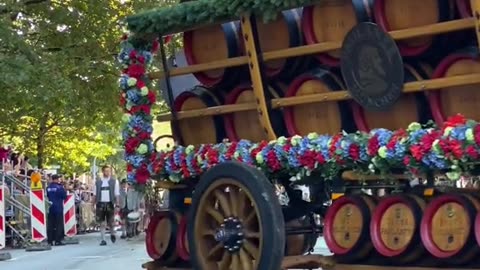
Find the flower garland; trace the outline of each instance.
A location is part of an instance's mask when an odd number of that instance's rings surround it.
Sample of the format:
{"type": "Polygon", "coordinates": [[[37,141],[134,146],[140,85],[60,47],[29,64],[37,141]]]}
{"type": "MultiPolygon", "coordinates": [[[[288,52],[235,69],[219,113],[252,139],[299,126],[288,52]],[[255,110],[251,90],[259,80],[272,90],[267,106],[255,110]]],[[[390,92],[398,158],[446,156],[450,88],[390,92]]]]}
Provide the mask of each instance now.
{"type": "Polygon", "coordinates": [[[302,180],[315,173],[325,179],[336,177],[341,170],[353,170],[371,174],[388,174],[398,170],[415,175],[431,172],[443,172],[452,180],[458,179],[464,173],[472,172],[477,166],[480,155],[480,122],[466,120],[461,114],[448,119],[441,128],[435,127],[423,127],[418,123],[411,123],[406,131],[402,129],[394,131],[383,129],[375,129],[368,133],[360,132],[348,134],[344,133],[331,136],[312,133],[307,136],[294,136],[290,138],[281,137],[274,141],[254,143],[246,140],[216,144],[206,144],[198,146],[176,146],[170,150],[158,153],[151,157],[153,173],[159,178],[175,182],[186,181],[199,176],[210,168],[222,162],[233,160],[249,164],[261,170],[271,179],[288,178],[292,181],[302,180]]]}
{"type": "Polygon", "coordinates": [[[123,143],[125,148],[125,159],[127,163],[127,180],[131,183],[141,185],[145,185],[150,177],[150,157],[154,151],[151,135],[153,131],[151,109],[156,100],[156,94],[148,88],[149,81],[146,75],[146,71],[153,61],[153,56],[158,49],[158,42],[154,42],[150,48],[142,49],[136,49],[128,40],[128,36],[123,36],[121,44],[121,51],[118,56],[118,60],[122,67],[122,73],[119,80],[119,86],[121,90],[120,103],[124,112],[122,119],[125,125],[122,134],[123,143]]]}

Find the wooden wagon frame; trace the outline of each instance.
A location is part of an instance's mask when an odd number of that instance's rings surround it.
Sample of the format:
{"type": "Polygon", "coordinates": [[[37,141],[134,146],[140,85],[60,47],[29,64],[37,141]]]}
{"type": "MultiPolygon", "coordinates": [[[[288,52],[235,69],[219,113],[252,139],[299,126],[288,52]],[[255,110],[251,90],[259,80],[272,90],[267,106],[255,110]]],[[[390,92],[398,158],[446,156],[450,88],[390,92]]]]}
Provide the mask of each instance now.
{"type": "MultiPolygon", "coordinates": [[[[224,246],[214,246],[213,251],[218,248],[238,252],[236,256],[226,252],[221,258],[236,261],[232,269],[254,270],[252,269],[271,270],[275,269],[332,267],[335,263],[329,258],[318,255],[308,255],[284,257],[285,235],[285,221],[280,207],[270,183],[263,173],[244,165],[228,161],[211,169],[201,177],[200,182],[192,186],[183,184],[177,185],[165,182],[160,185],[172,191],[171,196],[177,196],[178,207],[183,209],[185,204],[191,204],[188,218],[191,222],[187,227],[189,243],[196,243],[190,247],[190,252],[197,255],[190,258],[194,263],[207,269],[212,262],[206,259],[213,248],[201,242],[204,235],[208,234],[223,239],[224,246]],[[216,232],[202,226],[208,212],[209,218],[216,220],[229,230],[220,235],[216,232]],[[227,215],[223,215],[205,206],[205,201],[215,199],[227,215]],[[255,219],[259,225],[257,231],[248,230],[249,219],[255,219]],[[257,239],[254,245],[244,239],[257,239]],[[250,209],[250,213],[245,213],[245,207],[250,209]]],[[[142,42],[149,41],[159,38],[164,72],[152,72],[147,75],[152,80],[166,79],[168,88],[168,99],[172,105],[173,94],[168,82],[171,77],[215,69],[248,65],[256,102],[242,104],[224,105],[187,111],[182,111],[159,115],[156,119],[161,122],[171,121],[173,129],[177,129],[176,122],[183,119],[227,114],[244,111],[257,111],[260,122],[269,140],[277,139],[269,117],[269,112],[273,109],[311,103],[347,100],[352,98],[347,90],[305,96],[268,99],[265,94],[265,83],[262,67],[264,61],[321,53],[341,48],[343,42],[330,42],[308,45],[264,53],[260,49],[256,27],[257,16],[253,13],[245,13],[240,19],[247,55],[213,62],[169,69],[162,37],[169,34],[204,27],[209,25],[195,25],[158,34],[135,32],[134,37],[142,42]]],[[[480,1],[471,0],[473,17],[407,29],[388,32],[393,39],[400,40],[475,28],[479,45],[480,43],[480,1]]],[[[439,90],[450,87],[466,85],[480,84],[480,76],[474,74],[404,83],[403,93],[439,90]]],[[[333,182],[332,200],[345,193],[345,181],[371,180],[376,181],[383,179],[378,176],[360,176],[350,172],[345,173],[333,182]]],[[[427,175],[428,182],[423,191],[425,197],[433,194],[434,175],[427,175]]],[[[368,266],[337,264],[334,269],[363,269],[368,266]]],[[[151,262],[143,266],[149,269],[164,269],[165,265],[161,262],[151,262]]],[[[395,179],[407,179],[403,174],[393,174],[388,177],[395,179]]],[[[400,268],[375,266],[376,270],[395,270],[400,268]]],[[[219,21],[212,21],[211,25],[229,21],[223,18],[219,21]]],[[[309,227],[311,233],[317,233],[315,227],[309,227]]],[[[435,268],[421,268],[426,270],[435,268]]]]}

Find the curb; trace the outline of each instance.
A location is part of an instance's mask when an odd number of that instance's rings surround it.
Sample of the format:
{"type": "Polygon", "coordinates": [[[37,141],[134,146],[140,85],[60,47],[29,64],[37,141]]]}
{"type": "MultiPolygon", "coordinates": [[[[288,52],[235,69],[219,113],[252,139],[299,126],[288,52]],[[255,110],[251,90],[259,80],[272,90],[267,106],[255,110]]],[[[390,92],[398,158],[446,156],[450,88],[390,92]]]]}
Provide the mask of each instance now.
{"type": "Polygon", "coordinates": [[[43,251],[51,250],[52,248],[49,244],[41,243],[37,243],[27,246],[25,250],[28,252],[43,251]]]}
{"type": "Polygon", "coordinates": [[[0,261],[4,261],[12,259],[12,257],[10,253],[6,252],[4,253],[0,253],[0,261]]]}
{"type": "Polygon", "coordinates": [[[65,238],[63,242],[67,245],[75,245],[80,243],[80,241],[76,238],[65,238]]]}

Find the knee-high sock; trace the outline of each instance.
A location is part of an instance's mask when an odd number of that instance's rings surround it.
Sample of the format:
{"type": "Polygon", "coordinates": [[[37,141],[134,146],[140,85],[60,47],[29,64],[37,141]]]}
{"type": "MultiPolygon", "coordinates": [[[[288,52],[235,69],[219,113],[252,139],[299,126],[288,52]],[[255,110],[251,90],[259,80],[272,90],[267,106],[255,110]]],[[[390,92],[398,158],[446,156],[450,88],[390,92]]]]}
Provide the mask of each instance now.
{"type": "Polygon", "coordinates": [[[105,241],[105,233],[106,225],[103,221],[100,226],[100,230],[101,238],[102,241],[105,241]]]}

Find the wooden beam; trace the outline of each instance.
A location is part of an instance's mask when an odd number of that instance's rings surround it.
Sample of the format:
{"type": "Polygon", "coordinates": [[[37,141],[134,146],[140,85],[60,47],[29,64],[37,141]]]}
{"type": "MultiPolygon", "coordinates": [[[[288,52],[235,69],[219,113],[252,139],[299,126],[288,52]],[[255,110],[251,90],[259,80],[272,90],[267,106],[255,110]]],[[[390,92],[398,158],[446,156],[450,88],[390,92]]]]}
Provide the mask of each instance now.
{"type": "MultiPolygon", "coordinates": [[[[480,84],[480,74],[468,74],[442,78],[405,83],[404,86],[403,92],[408,93],[427,91],[438,91],[447,88],[456,86],[467,85],[480,84]]],[[[304,104],[317,103],[321,102],[346,100],[351,98],[350,94],[345,90],[333,92],[294,97],[280,98],[271,100],[271,107],[274,108],[286,107],[304,104]]],[[[207,116],[219,115],[236,112],[254,110],[256,109],[256,103],[244,103],[242,104],[224,105],[195,110],[177,112],[177,119],[183,119],[207,116]]],[[[171,117],[170,113],[158,115],[157,121],[163,122],[170,121],[171,117]]]]}
{"type": "Polygon", "coordinates": [[[259,121],[268,140],[272,140],[276,139],[276,135],[272,127],[269,115],[269,107],[265,96],[264,87],[265,80],[263,79],[261,69],[261,58],[259,46],[259,43],[255,26],[255,15],[250,15],[248,16],[242,16],[241,23],[243,38],[246,49],[246,53],[248,58],[250,75],[251,81],[252,81],[253,91],[255,98],[259,121]]]}
{"type": "Polygon", "coordinates": [[[471,5],[471,9],[473,14],[473,20],[475,21],[475,25],[477,40],[477,46],[479,46],[480,48],[480,1],[478,0],[472,0],[470,1],[471,5]]]}
{"type": "MultiPolygon", "coordinates": [[[[462,19],[423,26],[388,32],[395,40],[400,40],[428,35],[440,34],[472,28],[476,26],[476,20],[473,18],[462,19]]],[[[285,58],[306,55],[315,54],[328,51],[340,49],[342,45],[342,42],[325,42],[323,43],[308,45],[268,52],[263,54],[263,58],[265,61],[285,58]]],[[[171,69],[170,76],[176,76],[209,70],[244,65],[248,63],[247,56],[231,58],[208,63],[193,65],[186,67],[171,69]]],[[[149,74],[150,79],[160,79],[164,77],[162,72],[153,72],[149,74]]],[[[480,5],[479,1],[471,0],[479,5],[480,5]]]]}

